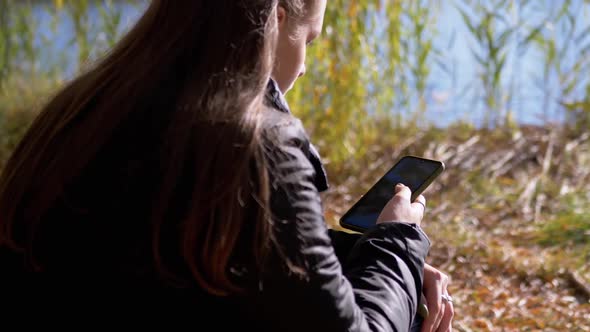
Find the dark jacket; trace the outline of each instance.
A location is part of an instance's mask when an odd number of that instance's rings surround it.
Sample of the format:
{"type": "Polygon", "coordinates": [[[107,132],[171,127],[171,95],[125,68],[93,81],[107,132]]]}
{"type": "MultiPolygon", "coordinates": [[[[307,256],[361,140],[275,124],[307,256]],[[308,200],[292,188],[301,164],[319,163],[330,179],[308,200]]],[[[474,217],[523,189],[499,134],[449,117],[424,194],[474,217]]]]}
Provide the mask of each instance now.
{"type": "MultiPolygon", "coordinates": [[[[52,275],[37,274],[21,269],[22,258],[4,251],[0,255],[2,270],[2,299],[11,301],[13,310],[33,313],[38,309],[60,312],[87,319],[109,321],[114,317],[148,325],[156,321],[170,324],[197,327],[197,331],[222,331],[238,329],[250,331],[408,331],[416,312],[421,288],[424,261],[430,242],[418,226],[401,222],[377,225],[361,236],[348,235],[329,231],[324,220],[319,192],[328,188],[326,176],[317,151],[310,142],[299,120],[292,116],[275,83],[271,81],[268,92],[269,108],[264,128],[266,153],[271,177],[272,247],[268,265],[258,279],[256,291],[244,296],[216,297],[197,289],[185,289],[168,287],[142,274],[124,276],[127,283],[115,282],[122,275],[101,269],[100,260],[92,270],[76,271],[77,261],[72,259],[70,268],[52,275]]],[[[81,243],[69,248],[72,252],[88,247],[81,243]]],[[[105,252],[111,246],[116,249],[120,244],[104,242],[105,252]]]]}
{"type": "MultiPolygon", "coordinates": [[[[314,277],[321,281],[315,290],[308,282],[298,288],[285,285],[284,289],[292,289],[294,298],[301,298],[301,294],[309,293],[307,300],[293,302],[291,309],[296,312],[306,307],[305,319],[291,317],[290,310],[284,311],[286,315],[269,315],[279,317],[277,323],[283,330],[304,331],[407,331],[414,319],[421,290],[424,259],[430,243],[419,227],[404,223],[393,223],[374,227],[361,236],[326,229],[318,193],[328,188],[327,178],[317,150],[310,142],[299,120],[293,117],[277,86],[272,81],[269,85],[269,93],[273,108],[278,111],[268,117],[269,137],[280,143],[274,152],[269,153],[271,159],[277,159],[275,173],[279,180],[274,192],[279,197],[272,207],[280,219],[293,220],[297,222],[280,223],[273,230],[278,234],[276,244],[294,262],[303,261],[309,264],[317,263],[318,275],[314,277]],[[296,238],[303,240],[293,247],[293,234],[299,234],[296,238]]],[[[271,292],[283,298],[285,291],[271,292]]]]}

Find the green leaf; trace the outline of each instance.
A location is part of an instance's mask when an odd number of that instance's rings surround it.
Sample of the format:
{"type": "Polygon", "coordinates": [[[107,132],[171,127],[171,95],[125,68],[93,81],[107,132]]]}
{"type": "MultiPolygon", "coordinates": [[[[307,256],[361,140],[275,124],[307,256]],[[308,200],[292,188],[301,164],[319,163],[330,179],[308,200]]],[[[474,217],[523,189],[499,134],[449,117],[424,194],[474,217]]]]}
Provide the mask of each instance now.
{"type": "Polygon", "coordinates": [[[504,30],[497,39],[496,41],[496,45],[501,48],[507,48],[507,42],[510,37],[512,37],[513,34],[515,30],[511,28],[507,28],[509,29],[504,30]]]}
{"type": "Polygon", "coordinates": [[[501,76],[506,60],[506,54],[503,54],[500,58],[500,59],[494,70],[493,83],[493,87],[497,89],[499,86],[501,76]]]}
{"type": "Polygon", "coordinates": [[[477,30],[472,20],[462,8],[456,7],[463,19],[463,21],[466,25],[470,33],[475,36],[479,35],[477,30]]]}
{"type": "Polygon", "coordinates": [[[536,40],[538,41],[541,36],[541,31],[544,27],[544,23],[542,23],[529,32],[523,40],[519,42],[519,48],[528,46],[530,43],[536,40]]]}

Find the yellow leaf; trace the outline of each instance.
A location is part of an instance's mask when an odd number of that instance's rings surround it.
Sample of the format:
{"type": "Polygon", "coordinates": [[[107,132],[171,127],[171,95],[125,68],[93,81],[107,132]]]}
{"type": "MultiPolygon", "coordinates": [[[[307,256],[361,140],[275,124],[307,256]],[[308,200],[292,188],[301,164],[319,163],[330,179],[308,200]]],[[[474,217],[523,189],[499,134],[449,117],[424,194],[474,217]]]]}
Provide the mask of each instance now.
{"type": "Polygon", "coordinates": [[[62,8],[63,6],[63,0],[54,0],[54,3],[56,7],[58,10],[62,8]]]}

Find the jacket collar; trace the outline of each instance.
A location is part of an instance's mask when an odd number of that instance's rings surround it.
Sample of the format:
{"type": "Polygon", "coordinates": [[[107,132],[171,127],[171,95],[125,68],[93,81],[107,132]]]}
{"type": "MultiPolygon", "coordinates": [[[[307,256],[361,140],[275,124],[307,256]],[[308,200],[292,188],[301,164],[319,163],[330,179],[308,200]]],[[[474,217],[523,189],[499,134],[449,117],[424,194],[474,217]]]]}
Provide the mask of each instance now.
{"type": "Polygon", "coordinates": [[[271,78],[267,85],[266,95],[268,100],[272,105],[272,106],[278,110],[286,113],[291,114],[288,104],[282,92],[281,92],[277,82],[271,78]]]}
{"type": "MultiPolygon", "coordinates": [[[[314,184],[319,192],[327,190],[329,186],[325,168],[321,161],[321,158],[317,150],[314,145],[310,143],[309,146],[309,153],[307,156],[315,170],[314,184]]],[[[273,108],[281,112],[291,114],[291,112],[284,96],[280,90],[277,82],[272,79],[270,79],[267,86],[266,95],[267,102],[269,102],[273,108]]]]}

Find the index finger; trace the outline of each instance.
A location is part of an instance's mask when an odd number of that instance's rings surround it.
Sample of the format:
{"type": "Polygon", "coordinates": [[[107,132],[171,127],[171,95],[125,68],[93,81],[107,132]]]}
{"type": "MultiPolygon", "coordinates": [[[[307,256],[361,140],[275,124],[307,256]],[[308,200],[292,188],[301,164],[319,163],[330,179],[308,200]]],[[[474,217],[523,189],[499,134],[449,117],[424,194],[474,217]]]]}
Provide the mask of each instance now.
{"type": "Polygon", "coordinates": [[[395,196],[398,196],[405,200],[410,201],[411,197],[411,190],[406,186],[400,183],[396,186],[396,192],[395,196]]]}
{"type": "Polygon", "coordinates": [[[424,196],[423,195],[419,195],[414,201],[414,202],[418,202],[422,204],[426,205],[426,200],[424,196]]]}

